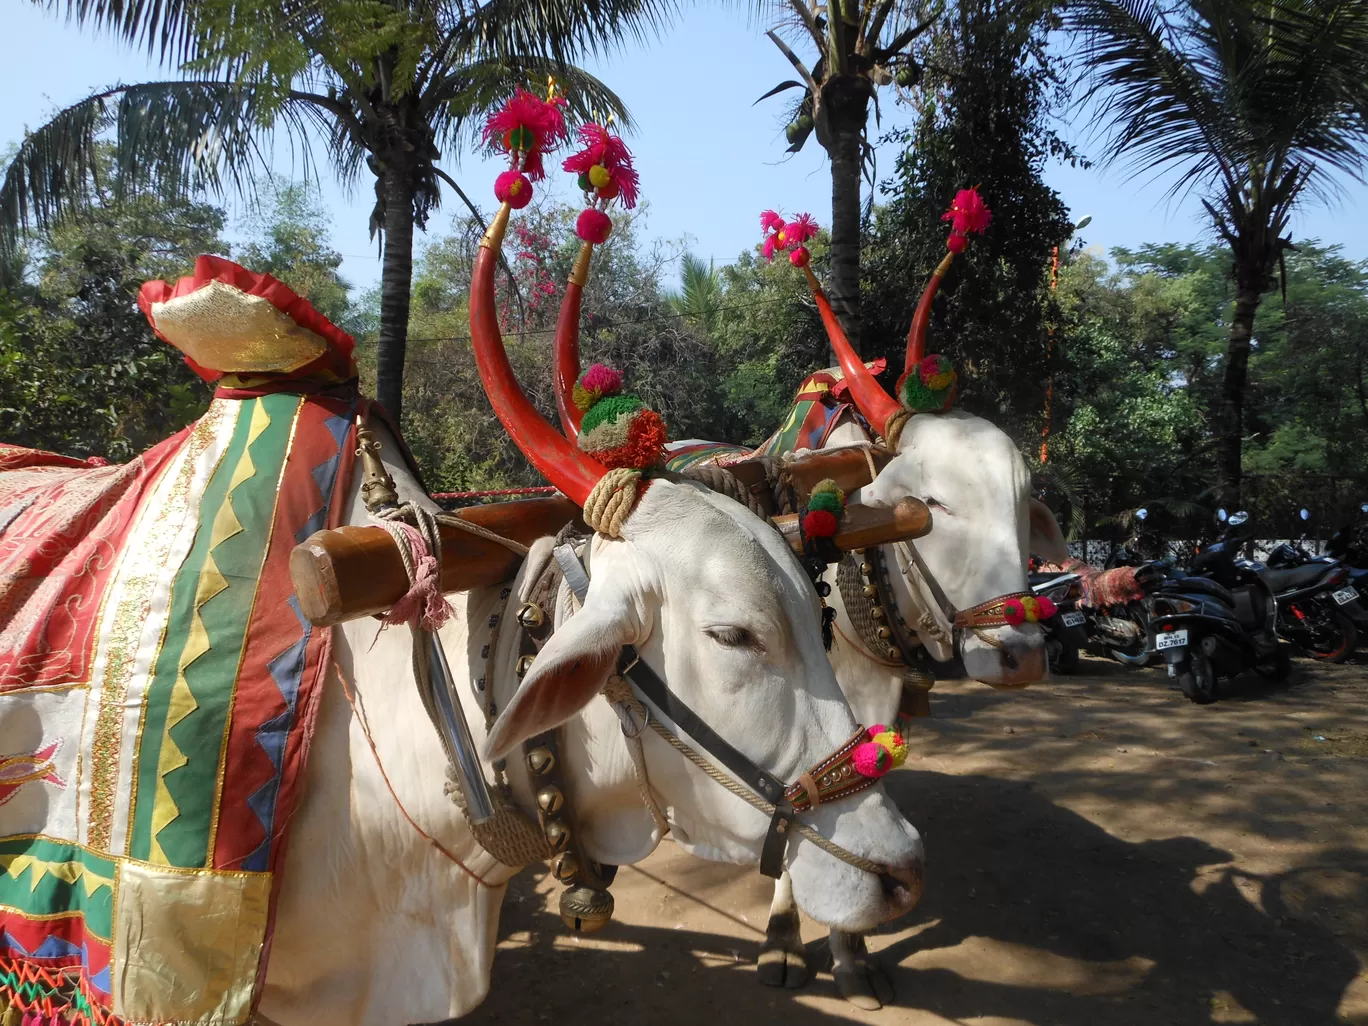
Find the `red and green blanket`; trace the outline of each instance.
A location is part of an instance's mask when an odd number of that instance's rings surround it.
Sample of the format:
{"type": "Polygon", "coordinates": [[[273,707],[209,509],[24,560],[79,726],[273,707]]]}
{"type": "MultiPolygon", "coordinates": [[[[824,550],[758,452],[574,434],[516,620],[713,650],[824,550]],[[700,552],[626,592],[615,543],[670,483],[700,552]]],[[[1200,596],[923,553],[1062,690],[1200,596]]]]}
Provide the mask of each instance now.
{"type": "Polygon", "coordinates": [[[290,549],[318,529],[337,525],[345,511],[359,398],[292,393],[279,378],[265,388],[221,393],[198,422],[124,466],[98,466],[35,450],[0,446],[0,1014],[36,1017],[42,1023],[244,1023],[252,1012],[264,971],[290,813],[298,797],[321,685],[328,668],[330,633],[314,629],[300,613],[287,567],[290,549]]]}
{"type": "MultiPolygon", "coordinates": [[[[854,404],[845,397],[847,388],[841,368],[830,368],[811,375],[798,388],[792,406],[778,430],[756,449],[727,443],[693,440],[670,444],[667,469],[678,473],[690,467],[706,464],[724,465],[755,455],[777,456],[804,449],[816,450],[823,446],[843,415],[851,416],[868,431],[867,423],[854,404]]],[[[886,363],[882,358],[866,364],[876,376],[883,371],[886,363]]]]}

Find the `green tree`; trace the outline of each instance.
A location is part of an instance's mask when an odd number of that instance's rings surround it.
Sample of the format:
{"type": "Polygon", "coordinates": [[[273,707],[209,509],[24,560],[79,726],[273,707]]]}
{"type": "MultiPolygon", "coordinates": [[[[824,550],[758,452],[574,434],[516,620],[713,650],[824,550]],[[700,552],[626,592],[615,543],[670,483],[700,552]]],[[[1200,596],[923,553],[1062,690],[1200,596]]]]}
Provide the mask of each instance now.
{"type": "Polygon", "coordinates": [[[1087,97],[1099,101],[1098,115],[1115,129],[1107,147],[1110,159],[1128,158],[1136,172],[1173,171],[1175,191],[1197,188],[1217,233],[1229,249],[1236,292],[1222,374],[1220,412],[1220,471],[1223,496],[1228,503],[1240,502],[1246,393],[1256,313],[1291,244],[1286,232],[1296,205],[1331,190],[1334,170],[1361,178],[1368,140],[1368,6],[1358,0],[1124,0],[1076,0],[1069,8],[1069,25],[1080,37],[1079,55],[1093,76],[1087,97]]]}
{"type": "Polygon", "coordinates": [[[0,437],[14,444],[123,461],[171,434],[201,414],[210,395],[207,386],[186,367],[178,352],[155,336],[135,304],[139,287],[150,279],[172,280],[191,272],[195,258],[202,253],[227,251],[220,237],[225,215],[215,207],[185,199],[164,199],[151,192],[118,187],[118,171],[101,150],[102,178],[84,218],[59,221],[37,237],[28,251],[15,257],[7,285],[0,290],[0,437]]]}
{"type": "Polygon", "coordinates": [[[1045,42],[1053,20],[1046,5],[998,0],[961,0],[943,19],[925,55],[929,70],[920,90],[912,98],[919,115],[916,129],[893,134],[903,145],[887,204],[876,211],[867,255],[866,291],[882,301],[868,304],[868,317],[880,345],[868,354],[887,356],[894,376],[902,372],[904,343],[916,304],[933,270],[945,255],[947,230],[941,219],[958,190],[977,185],[993,213],[991,226],[952,267],[936,298],[926,348],[952,357],[960,368],[962,405],[998,423],[1025,443],[1039,423],[1048,375],[1047,328],[1048,278],[1053,248],[1063,244],[1072,230],[1066,207],[1042,179],[1046,162],[1053,158],[1078,159],[1049,128],[1059,83],[1045,42]]]}
{"type": "Polygon", "coordinates": [[[787,133],[790,152],[799,152],[813,133],[829,157],[832,190],[830,295],[832,304],[853,347],[861,353],[861,172],[866,170],[871,189],[874,183],[873,150],[868,134],[870,104],[877,106],[877,89],[895,82],[908,87],[918,82],[922,69],[909,48],[930,25],[923,3],[892,0],[762,0],[760,10],[788,16],[791,34],[814,46],[817,55],[810,68],[774,29],[767,33],[798,74],[799,79],[782,82],[761,99],[792,89],[801,90],[801,98],[792,106],[787,133]]]}
{"type": "Polygon", "coordinates": [[[694,254],[687,252],[681,256],[680,290],[667,296],[667,301],[670,309],[692,325],[706,331],[711,331],[717,325],[721,312],[724,290],[722,277],[711,261],[706,264],[694,254]]]}
{"type": "Polygon", "coordinates": [[[254,272],[270,274],[310,301],[314,307],[340,327],[351,329],[350,285],[338,273],[343,257],[331,247],[329,236],[329,214],[319,203],[317,192],[305,183],[290,182],[272,177],[265,188],[267,203],[243,226],[256,237],[238,249],[234,259],[254,272]]]}
{"type": "Polygon", "coordinates": [[[95,177],[94,146],[103,133],[113,129],[122,187],[176,197],[204,187],[217,194],[231,186],[244,190],[270,150],[271,131],[282,128],[307,156],[310,132],[324,138],[329,165],[345,184],[370,175],[376,196],[369,227],[384,243],[378,334],[377,397],[396,417],[400,415],[412,276],[413,233],[439,204],[442,181],[470,203],[454,180],[437,165],[444,152],[475,139],[483,116],[516,86],[543,82],[552,74],[563,86],[576,116],[606,109],[630,125],[621,101],[599,81],[570,63],[578,55],[596,52],[625,35],[639,36],[660,22],[669,5],[663,0],[549,0],[537,3],[503,0],[473,6],[450,0],[171,0],[154,4],[119,0],[35,0],[66,9],[78,22],[114,31],[133,44],[145,44],[168,64],[189,58],[188,80],[153,82],[107,89],[63,110],[25,139],[0,188],[0,243],[11,246],[28,220],[44,223],[56,214],[87,206],[95,177]]]}

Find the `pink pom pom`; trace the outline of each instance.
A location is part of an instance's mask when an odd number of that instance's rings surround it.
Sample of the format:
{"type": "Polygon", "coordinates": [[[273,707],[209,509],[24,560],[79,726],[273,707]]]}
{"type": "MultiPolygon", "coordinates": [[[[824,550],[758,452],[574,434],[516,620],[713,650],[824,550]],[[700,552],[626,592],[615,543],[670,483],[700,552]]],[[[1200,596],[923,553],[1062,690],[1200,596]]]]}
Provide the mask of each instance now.
{"type": "Polygon", "coordinates": [[[760,218],[762,230],[766,232],[777,231],[785,227],[785,220],[773,210],[766,210],[761,213],[760,218]]]}
{"type": "Polygon", "coordinates": [[[957,254],[962,253],[967,249],[969,241],[967,236],[962,234],[951,234],[947,240],[947,249],[951,252],[957,254]]]}
{"type": "Polygon", "coordinates": [[[619,372],[601,363],[596,363],[583,373],[580,382],[585,388],[596,393],[600,396],[615,395],[621,391],[622,379],[619,372]]]}
{"type": "Polygon", "coordinates": [[[882,746],[871,741],[862,743],[856,748],[853,754],[852,761],[856,771],[866,778],[876,779],[886,774],[891,767],[892,758],[889,752],[882,746]]]}
{"type": "Polygon", "coordinates": [[[585,210],[579,215],[576,225],[576,233],[579,238],[592,244],[601,244],[607,240],[612,230],[612,223],[609,217],[601,211],[591,208],[585,210]]]}
{"type": "Polygon", "coordinates": [[[508,203],[512,209],[519,210],[527,206],[533,196],[533,188],[527,177],[517,170],[508,170],[497,176],[495,184],[495,194],[498,201],[508,203]]]}
{"type": "Polygon", "coordinates": [[[800,245],[790,253],[789,258],[792,266],[801,268],[807,266],[810,260],[810,253],[806,248],[800,245]]]}
{"type": "Polygon", "coordinates": [[[1040,621],[1048,620],[1058,612],[1057,608],[1051,599],[1042,596],[1037,599],[1037,620],[1040,621]]]}
{"type": "Polygon", "coordinates": [[[951,222],[953,234],[964,235],[984,232],[991,222],[991,212],[976,189],[959,190],[956,195],[949,210],[942,216],[942,220],[951,222]]]}
{"type": "Polygon", "coordinates": [[[871,740],[879,734],[891,731],[891,728],[883,724],[876,724],[867,728],[867,732],[868,736],[871,740]]]}

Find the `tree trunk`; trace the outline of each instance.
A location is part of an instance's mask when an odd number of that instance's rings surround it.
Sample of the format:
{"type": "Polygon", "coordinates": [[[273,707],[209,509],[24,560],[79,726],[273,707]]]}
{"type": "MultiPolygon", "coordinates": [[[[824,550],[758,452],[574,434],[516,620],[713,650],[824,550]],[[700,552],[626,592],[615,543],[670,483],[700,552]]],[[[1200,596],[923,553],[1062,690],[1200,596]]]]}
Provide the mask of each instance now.
{"type": "Polygon", "coordinates": [[[862,92],[857,95],[842,95],[852,90],[833,88],[838,83],[832,82],[825,91],[828,125],[827,149],[831,165],[832,196],[831,245],[831,296],[832,306],[855,352],[862,356],[860,295],[862,144],[863,130],[867,114],[867,98],[862,92]]]}
{"type": "Polygon", "coordinates": [[[1220,495],[1230,511],[1234,512],[1241,502],[1243,418],[1243,409],[1253,324],[1262,295],[1257,289],[1241,287],[1237,290],[1235,310],[1230,329],[1227,356],[1222,389],[1222,436],[1220,446],[1220,495]]]}
{"type": "Polygon", "coordinates": [[[385,195],[384,234],[379,333],[377,353],[377,399],[397,424],[401,424],[403,381],[411,293],[413,237],[413,190],[400,169],[386,168],[382,182],[385,195]]]}

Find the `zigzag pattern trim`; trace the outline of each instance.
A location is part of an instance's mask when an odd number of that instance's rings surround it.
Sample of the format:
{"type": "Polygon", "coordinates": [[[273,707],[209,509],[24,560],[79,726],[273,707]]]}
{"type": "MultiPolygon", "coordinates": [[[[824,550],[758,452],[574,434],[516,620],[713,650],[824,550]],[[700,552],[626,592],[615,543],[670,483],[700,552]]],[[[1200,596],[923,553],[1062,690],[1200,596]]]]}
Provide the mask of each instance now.
{"type": "Polygon", "coordinates": [[[31,871],[29,882],[30,891],[35,890],[40,882],[49,875],[70,884],[82,883],[88,898],[101,887],[113,887],[113,877],[102,876],[79,861],[48,861],[25,854],[0,854],[0,869],[17,882],[25,871],[31,871]]]}

